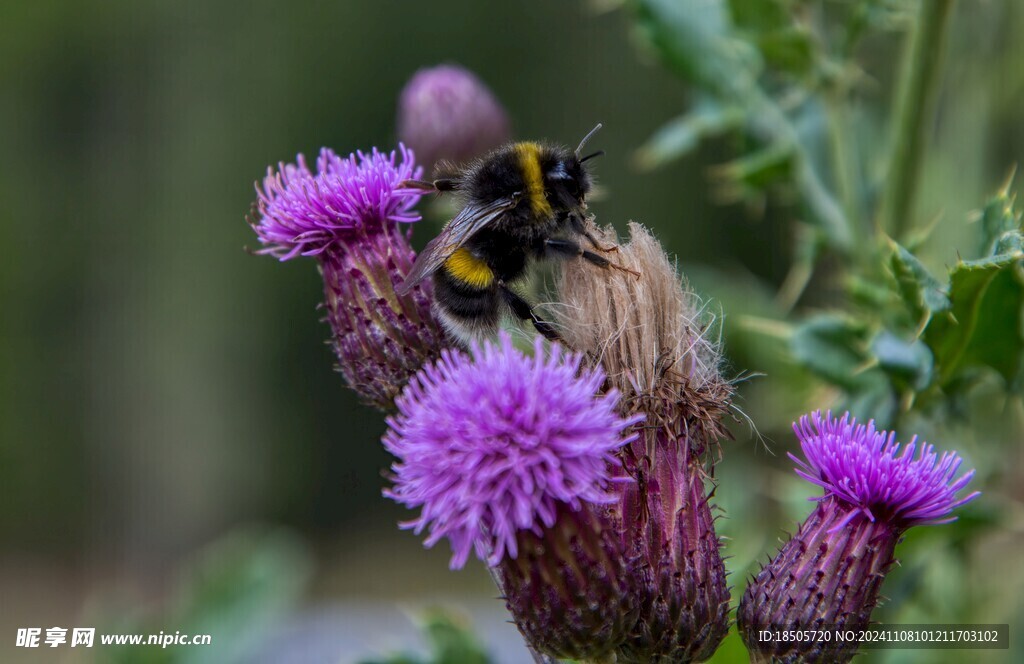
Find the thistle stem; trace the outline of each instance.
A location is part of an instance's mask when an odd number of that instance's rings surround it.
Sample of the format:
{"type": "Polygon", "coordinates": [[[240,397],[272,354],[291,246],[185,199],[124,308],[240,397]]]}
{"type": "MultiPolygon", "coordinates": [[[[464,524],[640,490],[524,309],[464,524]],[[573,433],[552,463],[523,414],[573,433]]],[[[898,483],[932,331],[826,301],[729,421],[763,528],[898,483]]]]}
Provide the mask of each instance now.
{"type": "Polygon", "coordinates": [[[885,192],[880,213],[880,226],[897,239],[901,239],[910,228],[923,160],[926,132],[930,129],[938,83],[946,30],[955,0],[921,0],[918,19],[900,85],[895,129],[885,192]]]}

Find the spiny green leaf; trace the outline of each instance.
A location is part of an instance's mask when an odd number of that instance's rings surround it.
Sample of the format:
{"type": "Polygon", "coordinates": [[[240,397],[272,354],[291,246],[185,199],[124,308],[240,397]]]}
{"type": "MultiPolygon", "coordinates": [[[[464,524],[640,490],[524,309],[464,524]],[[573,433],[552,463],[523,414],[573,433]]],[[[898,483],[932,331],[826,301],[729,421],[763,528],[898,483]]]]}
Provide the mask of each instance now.
{"type": "Polygon", "coordinates": [[[762,64],[755,49],[736,35],[724,0],[637,0],[639,32],[671,69],[693,84],[724,101],[741,104],[755,84],[762,64]]]}
{"type": "Polygon", "coordinates": [[[930,349],[921,341],[908,341],[887,330],[881,330],[871,343],[871,352],[878,359],[879,365],[890,377],[896,385],[918,391],[927,387],[931,381],[934,361],[930,349]]]}
{"type": "Polygon", "coordinates": [[[717,176],[742,189],[761,190],[776,182],[789,179],[793,172],[797,149],[791,144],[776,144],[744,156],[716,169],[717,176]]]}
{"type": "Polygon", "coordinates": [[[1024,252],[1024,234],[1019,231],[1008,231],[995,239],[992,248],[992,255],[996,256],[1010,254],[1018,254],[1024,252]]]}
{"type": "Polygon", "coordinates": [[[981,228],[981,247],[982,254],[991,256],[1012,251],[1015,246],[1019,252],[1021,245],[1022,217],[1021,212],[1014,209],[1015,196],[1009,192],[1013,176],[1012,174],[998,193],[989,200],[981,211],[977,213],[977,221],[981,228]]]}
{"type": "Polygon", "coordinates": [[[1021,286],[1021,270],[1024,254],[1004,254],[976,261],[960,262],[951,272],[949,293],[952,308],[944,315],[934,316],[926,329],[924,337],[934,354],[941,384],[945,385],[955,380],[962,369],[980,364],[994,368],[1008,381],[1014,380],[1019,373],[1024,340],[1021,329],[1021,313],[1024,306],[1024,290],[1021,286]]]}
{"type": "Polygon", "coordinates": [[[864,324],[836,314],[821,314],[808,319],[796,327],[790,340],[791,353],[800,364],[827,381],[851,390],[864,383],[860,373],[870,357],[866,351],[868,331],[864,324]]]}
{"type": "Polygon", "coordinates": [[[728,3],[731,15],[736,25],[743,29],[759,32],[767,32],[784,28],[789,25],[791,18],[789,13],[780,0],[729,0],[728,3]]]}
{"type": "Polygon", "coordinates": [[[686,155],[700,144],[700,140],[721,134],[742,125],[745,117],[745,112],[738,108],[725,108],[710,99],[705,99],[692,111],[679,116],[662,126],[636,153],[637,162],[641,168],[649,170],[686,155]]]}
{"type": "Polygon", "coordinates": [[[950,307],[950,301],[942,285],[912,253],[896,242],[891,242],[892,250],[890,265],[897,282],[898,290],[903,302],[916,321],[924,321],[936,313],[947,311],[950,307]]]}
{"type": "Polygon", "coordinates": [[[770,32],[757,37],[757,44],[766,62],[773,67],[798,75],[805,75],[813,70],[816,52],[813,37],[806,29],[794,26],[781,30],[770,32]]]}
{"type": "Polygon", "coordinates": [[[1024,280],[1018,265],[1018,269],[1001,269],[992,279],[985,293],[982,305],[979,309],[973,337],[965,350],[962,360],[964,366],[984,365],[995,369],[1004,379],[1010,388],[1016,390],[1021,387],[1022,369],[1024,365],[1024,298],[1024,280]]]}

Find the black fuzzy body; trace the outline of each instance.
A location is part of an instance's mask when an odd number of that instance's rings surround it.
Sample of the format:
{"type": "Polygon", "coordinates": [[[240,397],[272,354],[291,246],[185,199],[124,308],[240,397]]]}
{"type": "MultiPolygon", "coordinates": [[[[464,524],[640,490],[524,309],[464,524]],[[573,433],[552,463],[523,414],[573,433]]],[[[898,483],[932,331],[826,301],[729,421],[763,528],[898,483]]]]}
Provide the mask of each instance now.
{"type": "MultiPolygon", "coordinates": [[[[506,305],[507,289],[525,276],[531,262],[547,255],[547,239],[574,235],[582,225],[586,196],[591,186],[591,177],[574,152],[564,147],[529,143],[513,143],[500,148],[457,173],[449,182],[462,200],[462,205],[483,209],[497,200],[513,198],[515,205],[468,238],[460,247],[485,266],[491,277],[486,283],[466,278],[468,273],[453,268],[454,264],[448,261],[435,271],[433,280],[437,313],[449,332],[464,342],[495,332],[506,305]]],[[[480,267],[468,275],[478,277],[483,273],[480,267]]]]}

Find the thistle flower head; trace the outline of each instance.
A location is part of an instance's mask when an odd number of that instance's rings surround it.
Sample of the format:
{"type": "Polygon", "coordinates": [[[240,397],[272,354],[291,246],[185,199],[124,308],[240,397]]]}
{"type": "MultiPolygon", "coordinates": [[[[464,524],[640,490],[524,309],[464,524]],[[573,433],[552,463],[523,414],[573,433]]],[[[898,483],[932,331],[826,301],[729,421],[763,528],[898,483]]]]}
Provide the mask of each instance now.
{"type": "Polygon", "coordinates": [[[945,523],[951,510],[978,496],[977,492],[958,500],[954,495],[968,484],[974,471],[955,478],[961,459],[953,452],[938,455],[924,443],[915,459],[916,438],[902,449],[892,433],[876,431],[872,422],[860,426],[848,413],[838,419],[819,411],[804,417],[794,427],[807,461],[789,454],[798,465],[798,475],[826,489],[812,512],[778,553],[748,584],[737,611],[737,625],[754,661],[850,661],[858,651],[856,642],[826,645],[813,642],[760,641],[758,631],[769,628],[785,630],[830,627],[858,630],[866,627],[877,604],[882,583],[893,564],[895,549],[905,530],[913,525],[945,523]]]}
{"type": "Polygon", "coordinates": [[[579,510],[583,503],[601,504],[613,500],[607,491],[616,450],[636,437],[623,434],[639,418],[621,419],[616,413],[617,392],[599,393],[605,376],[599,369],[580,371],[580,357],[536,341],[534,357],[516,350],[506,334],[496,343],[473,347],[472,357],[452,351],[443,352],[441,360],[416,375],[396,402],[399,413],[390,419],[384,446],[400,460],[394,465],[395,485],[388,495],[409,507],[421,507],[420,517],[406,525],[418,533],[428,528],[427,547],[447,536],[453,549],[452,568],[463,567],[472,549],[491,565],[516,556],[518,531],[540,532],[554,523],[560,505],[579,510]]]}
{"type": "Polygon", "coordinates": [[[299,255],[315,256],[350,239],[357,231],[378,232],[398,223],[412,223],[421,218],[413,209],[421,197],[413,191],[399,188],[402,181],[420,177],[423,169],[416,167],[413,152],[400,144],[398,152],[382,153],[375,148],[368,154],[359,151],[344,158],[324,147],[317,158],[315,172],[309,168],[303,155],[299,153],[295,164],[280,164],[275,172],[270,166],[261,186],[256,186],[258,218],[250,221],[264,248],[262,252],[287,260],[299,255]]]}
{"type": "Polygon", "coordinates": [[[463,162],[477,157],[509,140],[509,121],[501,105],[484,83],[467,69],[452,65],[442,65],[437,67],[421,69],[407,83],[400,96],[398,108],[398,133],[400,138],[420,155],[422,163],[429,166],[440,160],[463,162]]]}
{"type": "MultiPolygon", "coordinates": [[[[630,241],[620,246],[612,260],[640,274],[638,278],[575,261],[565,263],[558,287],[560,330],[570,345],[586,352],[608,372],[608,382],[622,393],[622,410],[647,416],[643,436],[621,452],[624,472],[637,480],[618,487],[619,499],[613,510],[619,537],[636,574],[629,590],[640,610],[637,622],[617,651],[618,661],[651,663],[701,661],[710,657],[728,632],[729,591],[704,477],[703,452],[724,433],[719,419],[728,409],[733,387],[719,374],[720,350],[710,338],[699,300],[685,285],[655,236],[638,224],[630,223],[630,241]]],[[[614,243],[614,235],[605,229],[601,242],[614,243]]]]}
{"type": "Polygon", "coordinates": [[[398,186],[406,179],[420,177],[422,170],[415,166],[412,152],[401,145],[398,152],[382,153],[375,148],[368,154],[359,152],[342,159],[330,149],[322,148],[313,173],[300,153],[295,164],[280,164],[277,172],[270,168],[261,188],[257,186],[256,217],[248,220],[264,247],[259,253],[274,255],[284,261],[299,255],[315,257],[323,279],[325,320],[332,326],[332,345],[338,360],[338,369],[364,401],[386,411],[392,408],[395,396],[423,364],[436,359],[445,338],[432,313],[429,283],[401,296],[395,290],[410,272],[416,256],[400,224],[419,220],[413,208],[421,197],[398,186]]]}
{"type": "Polygon", "coordinates": [[[819,411],[803,418],[793,426],[807,461],[789,453],[790,458],[798,464],[795,472],[803,478],[825,489],[825,494],[815,500],[833,496],[850,509],[847,515],[832,528],[837,531],[860,514],[873,522],[879,517],[902,527],[950,522],[957,518],[948,516],[953,509],[966,503],[980,495],[977,491],[959,499],[955,495],[966,486],[974,474],[973,470],[954,478],[962,460],[955,452],[936,453],[931,445],[922,442],[918,448],[916,436],[906,445],[895,442],[895,432],[876,431],[873,420],[861,426],[847,413],[838,419],[819,411]]]}
{"type": "MultiPolygon", "coordinates": [[[[620,271],[609,271],[578,260],[564,263],[557,288],[560,305],[556,310],[560,331],[569,345],[598,360],[608,375],[609,383],[621,392],[624,406],[649,413],[648,424],[663,424],[670,434],[679,436],[685,429],[691,449],[702,452],[706,445],[726,434],[719,420],[728,409],[733,387],[720,375],[721,351],[710,335],[711,324],[697,295],[688,288],[656,237],[640,224],[629,222],[630,242],[618,246],[613,258],[617,264],[640,273],[639,279],[620,271]]],[[[590,229],[606,244],[616,243],[612,229],[590,229]]],[[[649,426],[646,444],[649,448],[657,428],[649,426]]]]}

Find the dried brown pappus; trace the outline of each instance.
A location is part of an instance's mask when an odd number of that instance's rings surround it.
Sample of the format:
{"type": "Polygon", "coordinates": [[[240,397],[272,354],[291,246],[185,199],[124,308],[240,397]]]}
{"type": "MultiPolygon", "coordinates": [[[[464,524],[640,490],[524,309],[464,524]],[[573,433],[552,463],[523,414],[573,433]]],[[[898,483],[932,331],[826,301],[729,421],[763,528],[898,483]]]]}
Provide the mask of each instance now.
{"type": "MultiPolygon", "coordinates": [[[[645,414],[644,435],[622,451],[623,468],[635,481],[622,484],[614,516],[628,558],[633,561],[635,581],[632,585],[641,609],[639,623],[617,652],[618,662],[700,662],[712,656],[728,630],[729,591],[704,479],[720,453],[716,441],[727,434],[721,421],[729,409],[733,386],[720,375],[720,347],[710,337],[710,323],[697,296],[687,289],[657,239],[639,223],[629,223],[630,241],[608,256],[621,266],[640,273],[639,279],[620,271],[610,272],[579,261],[566,261],[557,284],[559,330],[569,345],[604,366],[610,386],[620,390],[624,412],[645,414]]],[[[614,232],[603,230],[603,242],[615,242],[614,232]]]]}

